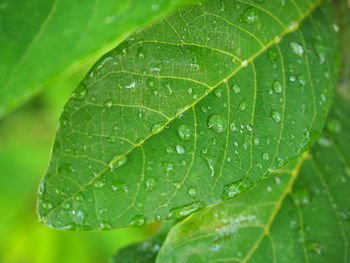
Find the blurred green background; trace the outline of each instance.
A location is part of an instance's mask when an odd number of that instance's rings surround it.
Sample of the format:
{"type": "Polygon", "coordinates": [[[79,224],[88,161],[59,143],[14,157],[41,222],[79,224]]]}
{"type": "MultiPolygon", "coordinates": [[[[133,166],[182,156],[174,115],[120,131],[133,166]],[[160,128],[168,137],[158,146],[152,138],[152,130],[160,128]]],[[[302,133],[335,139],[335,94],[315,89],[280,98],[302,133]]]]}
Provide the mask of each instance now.
{"type": "Polygon", "coordinates": [[[50,151],[59,117],[64,104],[68,99],[72,91],[70,87],[74,87],[82,78],[82,71],[71,77],[44,89],[42,93],[15,111],[0,120],[0,231],[0,263],[34,263],[105,262],[120,248],[130,243],[142,240],[154,232],[154,226],[130,229],[123,229],[101,232],[67,232],[55,230],[44,226],[37,222],[36,211],[36,194],[39,183],[46,170],[50,155],[50,151]]]}

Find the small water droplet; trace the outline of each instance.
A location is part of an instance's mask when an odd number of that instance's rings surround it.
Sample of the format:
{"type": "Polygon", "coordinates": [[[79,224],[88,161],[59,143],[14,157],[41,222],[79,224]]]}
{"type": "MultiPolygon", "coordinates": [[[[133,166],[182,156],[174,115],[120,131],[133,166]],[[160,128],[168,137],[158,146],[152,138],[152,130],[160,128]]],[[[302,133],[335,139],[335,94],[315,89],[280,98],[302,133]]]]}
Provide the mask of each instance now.
{"type": "Polygon", "coordinates": [[[222,96],[222,89],[218,88],[214,91],[214,95],[219,98],[223,97],[222,96]]]}
{"type": "Polygon", "coordinates": [[[257,22],[259,18],[259,13],[257,9],[255,8],[248,8],[245,12],[241,14],[240,19],[240,21],[244,22],[250,25],[251,25],[257,22]]]}
{"type": "Polygon", "coordinates": [[[104,104],[107,108],[111,108],[113,106],[114,102],[112,99],[107,99],[109,100],[106,100],[104,104]]]}
{"type": "Polygon", "coordinates": [[[309,191],[305,188],[301,189],[300,189],[294,192],[293,193],[293,198],[294,202],[298,205],[306,205],[310,203],[310,195],[309,191]]]}
{"type": "Polygon", "coordinates": [[[281,83],[277,80],[276,80],[273,85],[273,90],[274,88],[275,93],[281,93],[283,88],[282,87],[281,83]]]}
{"type": "Polygon", "coordinates": [[[269,154],[267,153],[263,153],[262,157],[263,161],[268,161],[269,159],[269,154]]]}
{"type": "Polygon", "coordinates": [[[207,122],[208,127],[217,133],[222,133],[226,128],[226,120],[222,117],[218,115],[213,115],[208,118],[208,124],[207,122]]]}
{"type": "Polygon", "coordinates": [[[320,64],[323,64],[325,62],[326,58],[326,49],[324,45],[322,45],[319,41],[315,41],[317,42],[314,42],[314,48],[317,55],[319,59],[320,64]]]}
{"type": "Polygon", "coordinates": [[[188,194],[192,197],[194,197],[196,194],[196,188],[194,187],[190,187],[188,190],[188,194]]]}
{"type": "Polygon", "coordinates": [[[128,188],[126,184],[119,181],[115,181],[112,185],[112,190],[116,192],[128,192],[128,188]]]}
{"type": "Polygon", "coordinates": [[[245,111],[247,107],[247,102],[245,100],[241,101],[241,103],[239,105],[239,110],[241,111],[245,111]]]}
{"type": "Polygon", "coordinates": [[[184,217],[189,215],[203,207],[203,203],[201,202],[194,202],[187,205],[171,209],[169,213],[168,214],[168,219],[176,219],[184,217]]]}
{"type": "Polygon", "coordinates": [[[299,56],[303,56],[304,54],[304,49],[302,45],[298,43],[294,42],[291,42],[290,45],[291,48],[294,53],[299,56]]]}
{"type": "Polygon", "coordinates": [[[298,82],[303,86],[305,86],[306,82],[305,77],[301,74],[299,74],[298,77],[298,82]]]}
{"type": "Polygon", "coordinates": [[[149,88],[154,88],[155,86],[155,79],[154,78],[150,78],[146,80],[146,86],[149,88]]]}
{"type": "Polygon", "coordinates": [[[240,88],[237,84],[234,84],[232,87],[232,91],[236,94],[240,93],[241,89],[240,88]]]}
{"type": "Polygon", "coordinates": [[[145,224],[146,222],[146,217],[143,215],[136,215],[130,222],[130,226],[141,226],[145,224]]]}
{"type": "Polygon", "coordinates": [[[43,208],[47,210],[48,210],[52,209],[53,205],[49,202],[43,202],[42,205],[43,208]]]}
{"type": "Polygon", "coordinates": [[[327,123],[327,127],[328,131],[330,131],[332,133],[339,133],[341,130],[342,129],[340,121],[336,119],[330,119],[327,123]]]}
{"type": "Polygon", "coordinates": [[[238,129],[235,123],[231,123],[230,126],[229,125],[231,131],[233,132],[238,130],[238,129]]]}
{"type": "Polygon", "coordinates": [[[177,131],[178,135],[182,141],[186,141],[190,138],[191,134],[191,128],[190,130],[189,126],[185,125],[180,125],[177,131]]]}
{"type": "Polygon", "coordinates": [[[162,165],[162,167],[166,173],[167,174],[168,174],[175,169],[174,168],[174,167],[172,163],[167,162],[163,162],[162,165]]]}
{"type": "Polygon", "coordinates": [[[166,94],[170,96],[173,95],[173,91],[171,87],[170,83],[166,82],[161,85],[164,87],[164,88],[166,92],[166,94]]]}
{"type": "Polygon", "coordinates": [[[255,146],[256,145],[259,145],[260,142],[258,138],[254,138],[253,142],[255,146]]]}
{"type": "Polygon", "coordinates": [[[179,154],[185,154],[185,148],[183,146],[179,145],[177,145],[176,148],[176,152],[179,154]]]}
{"type": "Polygon", "coordinates": [[[281,115],[278,111],[274,110],[271,111],[271,116],[274,121],[278,123],[281,122],[281,115]]]}
{"type": "Polygon", "coordinates": [[[93,184],[94,187],[96,188],[100,188],[104,187],[105,183],[104,182],[100,180],[96,180],[93,184]]]}
{"type": "Polygon", "coordinates": [[[161,131],[163,127],[164,124],[160,123],[156,123],[158,124],[154,124],[151,128],[152,133],[157,133],[161,131]]]}
{"type": "Polygon", "coordinates": [[[76,100],[81,100],[85,98],[88,92],[88,91],[85,85],[84,84],[80,84],[75,90],[72,94],[72,98],[76,100]]]}
{"type": "Polygon", "coordinates": [[[245,179],[241,179],[230,184],[224,186],[224,189],[222,194],[221,197],[222,200],[226,200],[231,198],[237,195],[247,188],[247,183],[245,179]]]}
{"type": "Polygon", "coordinates": [[[143,47],[139,47],[137,50],[136,55],[137,58],[144,58],[145,57],[145,53],[143,47]]]}
{"type": "Polygon", "coordinates": [[[150,177],[146,179],[145,183],[146,187],[146,191],[152,191],[154,188],[156,183],[156,179],[152,177],[150,177]]]}
{"type": "Polygon", "coordinates": [[[315,254],[321,255],[323,250],[323,246],[318,242],[312,241],[307,241],[306,243],[305,241],[305,246],[308,251],[312,253],[317,253],[315,254]]]}

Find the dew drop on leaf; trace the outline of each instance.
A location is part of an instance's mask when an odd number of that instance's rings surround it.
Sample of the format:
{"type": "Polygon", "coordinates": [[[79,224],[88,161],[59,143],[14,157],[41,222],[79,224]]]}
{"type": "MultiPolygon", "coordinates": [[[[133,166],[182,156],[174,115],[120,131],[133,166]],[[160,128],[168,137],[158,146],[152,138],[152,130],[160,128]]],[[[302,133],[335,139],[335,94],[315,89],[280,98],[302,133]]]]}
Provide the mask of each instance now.
{"type": "Polygon", "coordinates": [[[300,44],[295,42],[291,42],[290,45],[291,48],[294,53],[299,56],[303,56],[304,54],[304,47],[300,44]]]}
{"type": "Polygon", "coordinates": [[[159,123],[155,124],[151,127],[151,129],[152,133],[156,133],[160,132],[163,127],[163,124],[159,123]]]}
{"type": "Polygon", "coordinates": [[[259,17],[258,12],[258,10],[254,8],[250,8],[248,9],[240,15],[240,21],[244,22],[250,25],[251,25],[257,22],[259,17]]]}
{"type": "Polygon", "coordinates": [[[240,88],[237,84],[234,84],[232,87],[232,91],[236,94],[240,93],[241,89],[240,88]]]}
{"type": "Polygon", "coordinates": [[[104,182],[100,180],[96,180],[93,184],[94,187],[96,188],[100,188],[104,187],[105,183],[104,182]]]}
{"type": "Polygon", "coordinates": [[[274,88],[275,93],[281,93],[282,91],[282,87],[281,83],[277,80],[276,80],[273,85],[273,90],[274,88]]]}
{"type": "Polygon", "coordinates": [[[207,127],[218,133],[222,133],[226,128],[226,120],[221,116],[217,115],[213,115],[209,117],[207,125],[209,126],[207,127]]]}
{"type": "Polygon", "coordinates": [[[185,150],[183,146],[179,145],[177,145],[176,148],[176,152],[179,154],[185,154],[185,150]]]}
{"type": "Polygon", "coordinates": [[[84,84],[80,84],[72,94],[72,98],[76,100],[81,100],[85,98],[88,92],[88,91],[85,85],[84,84]]]}
{"type": "Polygon", "coordinates": [[[117,181],[113,183],[112,186],[112,190],[116,192],[128,192],[128,188],[126,184],[119,181],[117,181]]]}
{"type": "Polygon", "coordinates": [[[130,222],[130,226],[141,226],[145,224],[146,223],[146,219],[144,215],[136,215],[130,222]]]}
{"type": "Polygon", "coordinates": [[[189,188],[188,189],[188,194],[193,197],[196,195],[196,188],[195,187],[191,187],[189,188]]]}
{"type": "Polygon", "coordinates": [[[245,111],[247,106],[247,102],[245,100],[241,101],[241,103],[239,105],[239,110],[241,111],[245,111]]]}
{"type": "Polygon", "coordinates": [[[106,100],[104,104],[107,108],[111,108],[112,107],[114,103],[113,99],[110,99],[106,100]]]}
{"type": "Polygon", "coordinates": [[[278,111],[274,110],[271,111],[271,116],[274,121],[278,123],[279,122],[281,122],[281,115],[278,111]]]}
{"type": "Polygon", "coordinates": [[[201,202],[193,202],[193,203],[183,206],[171,209],[168,214],[168,219],[176,219],[184,217],[189,215],[203,207],[203,203],[201,202]]]}
{"type": "Polygon", "coordinates": [[[190,138],[191,134],[191,128],[190,130],[189,126],[185,125],[180,125],[177,131],[178,135],[182,141],[186,141],[190,138]]]}
{"type": "Polygon", "coordinates": [[[42,205],[43,208],[48,210],[52,209],[53,206],[52,205],[50,202],[43,202],[42,205]]]}
{"type": "Polygon", "coordinates": [[[222,194],[221,197],[222,200],[226,200],[231,198],[237,195],[243,191],[245,188],[246,190],[246,181],[245,179],[241,179],[230,184],[224,186],[224,189],[222,194]]]}
{"type": "Polygon", "coordinates": [[[154,188],[156,183],[156,179],[152,177],[150,177],[146,179],[145,183],[146,187],[146,191],[152,191],[154,188]]]}

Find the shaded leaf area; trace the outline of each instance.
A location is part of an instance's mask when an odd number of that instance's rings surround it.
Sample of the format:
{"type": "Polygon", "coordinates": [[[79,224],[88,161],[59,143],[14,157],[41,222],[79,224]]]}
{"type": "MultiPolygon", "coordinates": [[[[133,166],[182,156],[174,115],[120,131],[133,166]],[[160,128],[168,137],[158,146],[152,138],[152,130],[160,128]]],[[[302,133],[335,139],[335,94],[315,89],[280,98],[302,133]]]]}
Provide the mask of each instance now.
{"type": "Polygon", "coordinates": [[[87,0],[82,3],[78,1],[62,0],[35,0],[31,1],[15,0],[3,0],[0,7],[0,17],[1,21],[0,28],[0,55],[1,59],[0,70],[0,117],[31,96],[40,88],[56,80],[59,76],[75,72],[85,63],[92,63],[105,53],[116,46],[134,29],[167,12],[179,6],[191,2],[187,0],[168,1],[164,0],[146,0],[141,2],[133,0],[121,1],[109,1],[87,0]]]}
{"type": "Polygon", "coordinates": [[[156,261],[156,257],[160,248],[164,241],[168,232],[173,225],[173,222],[169,221],[164,223],[160,228],[156,234],[150,238],[144,241],[139,243],[133,244],[122,249],[109,260],[109,263],[148,263],[152,263],[156,261]]]}
{"type": "Polygon", "coordinates": [[[326,130],[310,152],[303,155],[297,162],[274,172],[270,178],[249,192],[215,207],[200,211],[177,225],[171,230],[157,258],[157,262],[349,262],[350,256],[350,198],[348,191],[350,184],[350,124],[349,120],[350,106],[349,102],[338,98],[326,126],[326,130]]]}
{"type": "Polygon", "coordinates": [[[287,1],[281,6],[279,1],[260,3],[253,1],[211,1],[183,9],[134,35],[100,60],[74,92],[61,117],[49,168],[39,190],[39,217],[46,225],[61,229],[107,229],[126,226],[139,226],[148,222],[185,217],[197,210],[233,197],[255,185],[273,170],[303,152],[321,131],[332,100],[337,68],[335,60],[336,45],[329,4],[317,8],[319,2],[287,1]]]}

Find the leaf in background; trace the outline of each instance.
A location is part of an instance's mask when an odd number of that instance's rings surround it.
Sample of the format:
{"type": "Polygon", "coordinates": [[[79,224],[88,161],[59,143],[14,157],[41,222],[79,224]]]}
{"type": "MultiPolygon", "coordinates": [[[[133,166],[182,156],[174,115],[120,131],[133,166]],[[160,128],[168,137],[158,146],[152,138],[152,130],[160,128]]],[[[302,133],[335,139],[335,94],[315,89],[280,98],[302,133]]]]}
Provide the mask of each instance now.
{"type": "Polygon", "coordinates": [[[262,3],[239,1],[212,1],[184,9],[134,35],[100,60],[74,92],[63,113],[53,149],[50,166],[40,188],[39,207],[40,219],[47,225],[61,229],[108,229],[118,227],[143,225],[147,222],[184,217],[199,209],[233,197],[255,185],[275,169],[301,153],[318,137],[331,104],[337,72],[335,36],[331,19],[332,8],[327,4],[318,9],[319,2],[286,1],[284,7],[278,0],[262,3]]]}
{"type": "Polygon", "coordinates": [[[110,259],[109,263],[151,263],[155,262],[158,252],[165,239],[167,234],[173,225],[173,221],[169,221],[164,223],[155,235],[148,239],[142,242],[130,245],[120,250],[110,259]]]}
{"type": "Polygon", "coordinates": [[[296,262],[350,262],[350,197],[349,193],[350,183],[350,125],[349,121],[350,107],[349,102],[338,98],[327,123],[326,130],[316,144],[312,148],[310,153],[305,153],[294,168],[292,164],[280,170],[275,171],[272,176],[250,192],[214,207],[199,212],[179,223],[171,230],[163,246],[158,255],[157,262],[296,262]]]}
{"type": "Polygon", "coordinates": [[[177,0],[173,1],[161,0],[145,0],[141,1],[131,0],[118,1],[110,0],[106,1],[90,0],[82,1],[60,0],[35,0],[31,1],[13,0],[5,0],[0,2],[0,47],[0,55],[1,59],[0,70],[0,117],[30,97],[42,87],[56,80],[61,76],[77,71],[85,63],[91,64],[102,55],[115,46],[136,28],[183,4],[192,2],[188,0],[177,0]]]}

